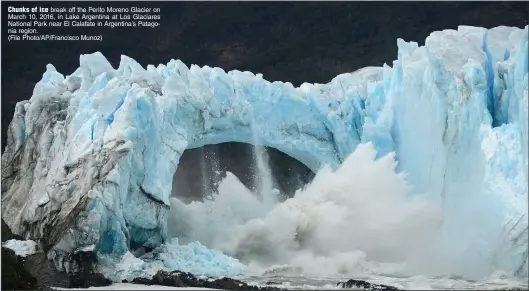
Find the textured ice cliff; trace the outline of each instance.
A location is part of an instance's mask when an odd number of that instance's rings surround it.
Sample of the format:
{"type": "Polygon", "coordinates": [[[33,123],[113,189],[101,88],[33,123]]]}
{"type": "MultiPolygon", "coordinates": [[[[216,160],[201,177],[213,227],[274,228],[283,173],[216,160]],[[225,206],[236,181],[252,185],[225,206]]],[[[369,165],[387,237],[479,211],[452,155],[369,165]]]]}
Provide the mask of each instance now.
{"type": "MultiPolygon", "coordinates": [[[[431,33],[423,47],[398,39],[398,60],[391,66],[371,67],[338,76],[326,85],[305,84],[295,89],[290,83],[268,82],[261,75],[235,71],[227,73],[218,68],[186,66],[181,62],[172,60],[166,65],[143,67],[125,55],[116,71],[100,53],[80,56],[80,68],[66,78],[49,65],[30,100],[18,103],[8,134],[8,144],[2,158],[2,216],[13,232],[41,242],[59,267],[67,267],[63,254],[94,245],[98,253],[119,257],[138,247],[156,248],[167,240],[167,215],[172,178],[184,149],[230,141],[252,143],[256,138],[262,144],[289,154],[316,172],[324,163],[336,167],[362,142],[373,142],[379,156],[395,150],[400,171],[405,171],[415,194],[442,197],[446,210],[444,224],[447,241],[459,236],[477,236],[476,245],[499,239],[489,236],[499,232],[509,220],[520,221],[512,230],[522,238],[519,249],[505,241],[506,259],[499,260],[515,269],[526,261],[527,219],[522,216],[527,213],[528,65],[528,29],[498,27],[490,30],[463,26],[458,29],[431,33]],[[480,220],[460,220],[470,212],[480,220]],[[477,224],[490,225],[490,231],[484,231],[477,224]]],[[[477,255],[462,249],[461,255],[477,255]]],[[[215,255],[205,255],[205,259],[215,260],[215,255]]]]}

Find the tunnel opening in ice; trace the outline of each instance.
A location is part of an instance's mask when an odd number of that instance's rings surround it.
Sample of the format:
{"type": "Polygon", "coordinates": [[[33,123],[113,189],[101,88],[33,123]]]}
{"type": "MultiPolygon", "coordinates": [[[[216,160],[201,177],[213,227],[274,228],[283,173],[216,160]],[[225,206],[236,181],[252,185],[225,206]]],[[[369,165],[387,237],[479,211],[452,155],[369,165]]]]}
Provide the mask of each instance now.
{"type": "MultiPolygon", "coordinates": [[[[238,259],[244,259],[244,254],[239,254],[236,246],[228,246],[224,243],[237,236],[237,229],[255,219],[263,217],[276,206],[293,197],[314,179],[315,173],[298,160],[273,147],[260,146],[259,141],[251,142],[226,142],[185,149],[180,158],[174,175],[169,209],[167,215],[167,241],[177,239],[179,243],[185,245],[198,243],[212,249],[218,249],[238,259]]],[[[135,253],[141,256],[144,250],[138,248],[135,253]]]]}
{"type": "Polygon", "coordinates": [[[173,178],[172,192],[171,196],[177,198],[186,204],[195,201],[202,201],[213,193],[218,191],[218,185],[226,176],[226,172],[230,172],[236,176],[241,183],[254,193],[258,192],[263,175],[260,171],[268,171],[271,187],[278,190],[282,200],[293,197],[296,191],[311,181],[315,174],[305,165],[277,149],[269,147],[258,147],[247,143],[227,142],[228,143],[212,144],[185,150],[180,158],[178,167],[173,178]],[[262,159],[264,168],[260,168],[258,158],[262,159]]]}

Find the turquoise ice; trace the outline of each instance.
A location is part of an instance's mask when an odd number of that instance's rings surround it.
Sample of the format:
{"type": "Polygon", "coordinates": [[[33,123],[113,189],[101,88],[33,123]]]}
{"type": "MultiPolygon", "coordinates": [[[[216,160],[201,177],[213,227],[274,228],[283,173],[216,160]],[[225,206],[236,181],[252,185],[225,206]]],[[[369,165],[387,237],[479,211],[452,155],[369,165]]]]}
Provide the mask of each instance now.
{"type": "MultiPolygon", "coordinates": [[[[275,148],[295,158],[315,172],[325,164],[335,168],[361,143],[371,142],[380,156],[395,151],[399,170],[405,172],[413,190],[410,195],[429,195],[442,198],[446,209],[444,225],[448,240],[460,236],[477,236],[476,245],[487,244],[511,221],[515,222],[527,214],[528,90],[528,28],[497,27],[489,30],[475,27],[461,26],[457,29],[431,33],[424,46],[398,39],[398,60],[382,67],[369,67],[337,76],[327,84],[306,84],[296,87],[289,83],[266,81],[261,74],[187,65],[176,59],[164,65],[143,67],[131,58],[122,56],[119,68],[115,70],[101,53],[81,55],[79,69],[65,77],[49,64],[30,100],[18,103],[9,131],[8,145],[1,161],[9,166],[2,173],[2,217],[15,232],[34,239],[46,237],[60,266],[61,254],[92,246],[103,256],[120,259],[137,246],[166,248],[166,267],[183,269],[203,274],[240,274],[245,267],[233,259],[199,245],[180,246],[177,241],[167,242],[167,212],[169,208],[172,180],[182,153],[187,149],[225,142],[252,143],[256,135],[261,145],[275,148]],[[470,203],[489,213],[487,221],[462,220],[470,203]],[[190,259],[189,254],[199,256],[201,260],[190,259]],[[75,220],[73,224],[62,224],[69,219],[75,220]],[[14,160],[21,161],[19,166],[12,164],[14,160]],[[476,226],[485,223],[489,229],[476,226]]],[[[519,266],[527,257],[526,249],[507,249],[503,264],[519,266]]],[[[527,237],[527,218],[513,230],[527,237]]]]}

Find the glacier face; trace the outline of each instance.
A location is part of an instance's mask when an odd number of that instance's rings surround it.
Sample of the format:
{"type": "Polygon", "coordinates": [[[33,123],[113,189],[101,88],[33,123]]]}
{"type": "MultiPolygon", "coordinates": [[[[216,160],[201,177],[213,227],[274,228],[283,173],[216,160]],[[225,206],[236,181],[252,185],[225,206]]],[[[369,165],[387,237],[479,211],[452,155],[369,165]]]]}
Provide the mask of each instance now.
{"type": "MultiPolygon", "coordinates": [[[[509,221],[522,221],[512,226],[514,235],[522,237],[522,243],[513,249],[508,239],[497,247],[506,253],[499,259],[498,268],[514,269],[528,259],[523,240],[527,241],[527,215],[528,63],[528,29],[501,27],[489,29],[462,26],[456,29],[432,33],[421,48],[417,43],[398,40],[398,59],[390,66],[365,68],[352,73],[339,75],[327,84],[304,84],[297,88],[288,83],[265,81],[262,75],[235,71],[227,73],[218,68],[191,66],[172,60],[166,65],[143,67],[124,55],[116,71],[100,53],[80,56],[80,68],[66,78],[50,64],[29,100],[18,103],[8,134],[8,144],[2,158],[2,217],[14,232],[41,241],[59,266],[65,265],[60,254],[95,245],[98,253],[115,257],[129,256],[128,251],[139,247],[156,248],[167,240],[167,221],[173,175],[184,150],[209,144],[232,141],[251,143],[257,138],[260,144],[275,148],[295,158],[316,172],[323,164],[337,168],[360,143],[372,142],[379,156],[395,151],[399,171],[405,172],[408,182],[414,187],[411,195],[425,195],[443,199],[444,215],[443,228],[446,240],[465,236],[475,238],[476,250],[490,247],[509,221]]],[[[481,255],[456,242],[447,251],[470,257],[481,255]]],[[[204,255],[229,264],[235,264],[222,256],[204,255]]],[[[229,270],[216,266],[227,274],[243,270],[238,266],[229,270]]],[[[186,268],[166,260],[165,267],[186,268]]]]}

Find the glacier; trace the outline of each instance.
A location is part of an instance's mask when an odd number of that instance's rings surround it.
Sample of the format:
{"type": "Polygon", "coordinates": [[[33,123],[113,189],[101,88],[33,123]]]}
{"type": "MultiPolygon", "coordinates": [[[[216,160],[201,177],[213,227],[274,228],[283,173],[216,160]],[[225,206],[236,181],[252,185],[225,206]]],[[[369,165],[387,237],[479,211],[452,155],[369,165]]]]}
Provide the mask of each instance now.
{"type": "Polygon", "coordinates": [[[491,29],[461,26],[456,29],[433,32],[420,47],[416,42],[397,41],[398,56],[391,66],[369,67],[337,76],[327,84],[304,84],[297,88],[289,83],[266,81],[261,74],[187,65],[176,59],[164,65],[143,67],[131,58],[123,56],[118,69],[114,69],[101,53],[81,55],[79,68],[65,78],[50,63],[29,100],[18,103],[8,131],[8,144],[2,156],[2,216],[13,232],[39,242],[59,269],[75,269],[67,259],[67,254],[92,247],[114,271],[117,280],[131,277],[133,265],[138,274],[147,272],[145,261],[131,254],[139,249],[155,250],[159,253],[151,264],[159,268],[180,269],[206,275],[237,275],[245,272],[245,265],[220,252],[211,250],[198,242],[185,245],[169,235],[167,223],[172,204],[170,197],[173,177],[181,155],[187,149],[225,142],[259,143],[286,153],[316,172],[326,167],[336,170],[360,145],[371,144],[378,159],[393,154],[397,162],[395,168],[412,187],[407,195],[409,199],[424,197],[442,201],[443,211],[439,249],[473,261],[476,256],[487,257],[494,267],[527,276],[528,130],[528,28],[497,27],[491,29]]]}

